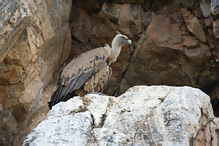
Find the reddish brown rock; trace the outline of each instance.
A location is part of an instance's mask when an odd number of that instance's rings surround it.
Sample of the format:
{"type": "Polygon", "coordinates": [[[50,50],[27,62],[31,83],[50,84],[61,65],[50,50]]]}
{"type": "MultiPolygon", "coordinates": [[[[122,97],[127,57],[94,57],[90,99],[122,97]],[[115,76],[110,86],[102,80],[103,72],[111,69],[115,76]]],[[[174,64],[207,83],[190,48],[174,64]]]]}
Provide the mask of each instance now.
{"type": "Polygon", "coordinates": [[[210,16],[209,18],[205,18],[205,25],[208,27],[212,26],[213,21],[213,17],[210,16]]]}
{"type": "Polygon", "coordinates": [[[200,47],[205,51],[206,56],[211,57],[212,55],[210,50],[207,44],[206,46],[204,43],[200,43],[200,47]]]}
{"type": "Polygon", "coordinates": [[[215,48],[214,36],[208,35],[207,36],[208,43],[210,48],[215,48]]]}
{"type": "Polygon", "coordinates": [[[183,8],[182,7],[181,11],[183,15],[184,20],[186,23],[188,30],[192,33],[200,40],[204,42],[206,42],[206,39],[205,34],[202,27],[197,18],[198,17],[194,17],[187,9],[183,8]]]}
{"type": "Polygon", "coordinates": [[[205,123],[207,124],[201,129],[203,130],[200,130],[196,136],[196,137],[193,144],[195,146],[216,146],[217,144],[217,134],[215,130],[215,126],[216,127],[212,121],[209,121],[209,123],[205,123]]]}
{"type": "Polygon", "coordinates": [[[182,8],[181,11],[185,22],[186,20],[186,22],[194,18],[194,16],[195,15],[191,14],[192,13],[185,8],[182,8]]]}
{"type": "Polygon", "coordinates": [[[186,23],[188,30],[192,33],[200,40],[204,42],[206,42],[206,39],[205,34],[202,27],[197,18],[198,17],[194,17],[193,19],[186,21],[186,23]]]}
{"type": "Polygon", "coordinates": [[[77,0],[79,1],[75,1],[75,5],[80,8],[84,10],[90,14],[93,13],[97,13],[101,8],[102,3],[103,5],[103,1],[99,0],[77,0]]]}
{"type": "Polygon", "coordinates": [[[183,44],[183,45],[189,47],[198,45],[197,44],[197,42],[192,38],[194,37],[189,36],[185,36],[185,38],[183,44]]]}
{"type": "Polygon", "coordinates": [[[197,7],[194,11],[195,16],[197,17],[201,17],[202,13],[200,7],[197,7]]]}
{"type": "Polygon", "coordinates": [[[146,33],[152,41],[157,42],[165,42],[170,40],[172,36],[170,32],[171,22],[170,24],[170,19],[167,17],[163,15],[155,15],[151,21],[151,22],[146,31],[146,33]]]}
{"type": "Polygon", "coordinates": [[[171,26],[170,30],[172,35],[173,43],[177,43],[175,44],[181,43],[182,36],[181,35],[181,30],[180,32],[178,24],[171,24],[171,26]]]}
{"type": "Polygon", "coordinates": [[[0,104],[1,108],[0,109],[0,113],[3,109],[3,102],[5,95],[5,90],[4,86],[0,86],[0,104]]]}
{"type": "Polygon", "coordinates": [[[139,5],[123,4],[125,5],[114,4],[104,3],[104,5],[102,7],[100,15],[103,18],[107,18],[111,21],[116,23],[118,22],[119,31],[120,29],[124,34],[137,33],[141,33],[144,29],[142,25],[142,24],[146,23],[146,19],[147,19],[146,15],[147,15],[139,5]],[[132,23],[135,24],[134,29],[130,29],[132,28],[130,27],[132,23]]]}
{"type": "Polygon", "coordinates": [[[81,42],[85,44],[87,43],[90,36],[90,32],[92,28],[92,24],[90,18],[90,16],[83,10],[73,6],[71,12],[70,22],[71,22],[70,24],[71,28],[71,32],[72,36],[73,36],[81,42]]]}
{"type": "Polygon", "coordinates": [[[0,81],[1,85],[7,85],[14,84],[19,82],[23,79],[22,75],[23,77],[24,69],[23,71],[22,67],[17,66],[13,66],[7,65],[9,66],[4,65],[2,66],[0,66],[0,81]]]}

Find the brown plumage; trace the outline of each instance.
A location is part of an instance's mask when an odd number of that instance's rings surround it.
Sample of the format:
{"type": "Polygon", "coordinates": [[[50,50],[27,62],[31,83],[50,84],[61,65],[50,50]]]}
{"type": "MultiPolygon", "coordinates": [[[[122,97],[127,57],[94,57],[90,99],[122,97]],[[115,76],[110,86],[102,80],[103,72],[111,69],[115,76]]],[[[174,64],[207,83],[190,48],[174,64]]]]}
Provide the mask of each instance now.
{"type": "Polygon", "coordinates": [[[51,109],[53,105],[57,104],[58,102],[65,101],[72,97],[77,95],[82,96],[87,93],[93,92],[93,91],[97,92],[101,91],[109,80],[110,77],[112,73],[112,68],[111,70],[110,64],[115,62],[121,50],[121,47],[127,44],[131,44],[131,40],[129,40],[127,36],[119,34],[117,35],[116,35],[112,42],[112,48],[108,45],[91,50],[80,55],[76,58],[73,59],[63,70],[60,77],[57,90],[54,92],[49,103],[49,105],[50,109],[51,109]]]}

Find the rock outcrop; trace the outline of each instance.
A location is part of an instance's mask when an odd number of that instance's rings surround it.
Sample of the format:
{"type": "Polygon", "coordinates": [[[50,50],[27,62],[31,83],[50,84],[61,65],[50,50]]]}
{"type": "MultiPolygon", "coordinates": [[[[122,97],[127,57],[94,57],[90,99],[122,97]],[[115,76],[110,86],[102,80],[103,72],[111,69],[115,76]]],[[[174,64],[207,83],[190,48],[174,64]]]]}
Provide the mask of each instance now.
{"type": "Polygon", "coordinates": [[[48,111],[47,102],[55,88],[56,79],[52,78],[54,73],[58,70],[61,64],[68,58],[71,44],[71,38],[69,26],[69,18],[71,7],[71,1],[65,0],[60,3],[57,1],[46,0],[46,1],[10,2],[6,3],[4,9],[4,24],[1,28],[1,38],[0,61],[0,111],[1,115],[0,126],[1,130],[0,139],[0,146],[4,138],[4,145],[19,145],[21,142],[24,135],[25,135],[43,119],[48,111]]]}
{"type": "Polygon", "coordinates": [[[215,131],[216,125],[214,122],[214,115],[210,101],[210,97],[205,94],[201,90],[189,87],[148,86],[136,86],[131,88],[123,94],[116,98],[112,96],[89,94],[84,97],[75,97],[66,102],[62,102],[54,106],[52,110],[48,113],[48,117],[37,126],[27,137],[23,144],[40,145],[56,144],[60,145],[65,144],[81,145],[90,144],[143,144],[182,145],[208,145],[217,146],[217,136],[215,131]]]}
{"type": "MultiPolygon", "coordinates": [[[[106,88],[105,93],[109,95],[113,95],[117,96],[122,94],[131,86],[144,84],[149,85],[185,85],[199,88],[211,96],[214,109],[218,108],[218,96],[215,89],[218,88],[218,56],[219,51],[217,47],[219,42],[217,36],[217,17],[212,14],[209,15],[210,8],[208,3],[203,3],[197,6],[186,4],[181,5],[175,2],[165,3],[155,1],[152,3],[143,1],[138,3],[135,1],[130,2],[126,1],[114,1],[114,3],[103,3],[102,8],[98,11],[90,11],[94,7],[91,5],[90,9],[82,7],[77,0],[73,5],[70,22],[72,33],[72,56],[76,55],[104,44],[105,43],[110,43],[114,35],[118,32],[128,35],[133,40],[133,46],[123,49],[116,64],[113,65],[113,73],[110,81],[106,88]]],[[[99,2],[98,7],[102,4],[99,2]]]]}

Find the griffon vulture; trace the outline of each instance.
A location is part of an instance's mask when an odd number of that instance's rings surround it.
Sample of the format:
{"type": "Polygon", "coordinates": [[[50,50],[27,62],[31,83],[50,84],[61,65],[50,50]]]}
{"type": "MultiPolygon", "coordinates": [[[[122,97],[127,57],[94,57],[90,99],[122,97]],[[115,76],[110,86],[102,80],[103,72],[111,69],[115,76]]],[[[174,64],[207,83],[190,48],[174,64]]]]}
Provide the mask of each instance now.
{"type": "Polygon", "coordinates": [[[80,55],[72,60],[63,70],[60,77],[57,90],[53,93],[51,97],[51,101],[49,103],[49,107],[50,109],[56,104],[62,101],[66,101],[70,98],[77,95],[82,96],[87,93],[94,92],[99,92],[106,84],[109,80],[110,77],[112,73],[112,69],[109,65],[115,62],[116,62],[118,56],[119,56],[121,49],[122,46],[127,45],[132,43],[132,41],[126,36],[121,34],[117,34],[114,38],[112,42],[112,49],[107,43],[105,47],[101,47],[91,50],[80,55]]]}

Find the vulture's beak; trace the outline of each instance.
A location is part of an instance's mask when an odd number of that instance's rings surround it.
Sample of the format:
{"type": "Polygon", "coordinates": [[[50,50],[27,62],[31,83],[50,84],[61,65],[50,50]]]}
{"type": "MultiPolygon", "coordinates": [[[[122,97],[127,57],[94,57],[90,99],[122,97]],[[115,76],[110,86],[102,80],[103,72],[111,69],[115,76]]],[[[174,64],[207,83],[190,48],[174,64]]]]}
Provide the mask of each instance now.
{"type": "Polygon", "coordinates": [[[129,45],[133,43],[132,42],[129,38],[127,41],[127,42],[129,45]]]}

